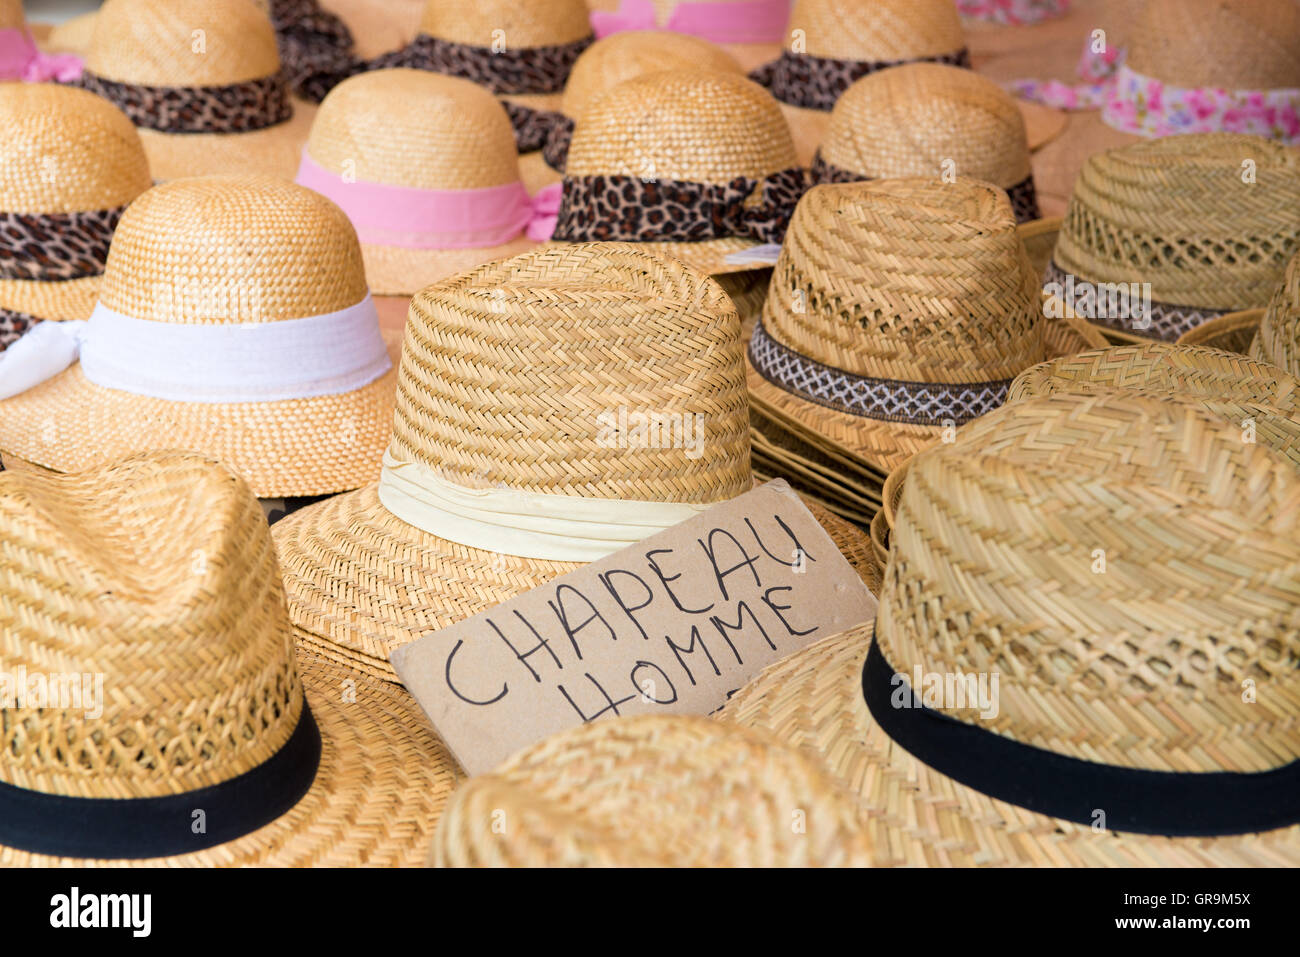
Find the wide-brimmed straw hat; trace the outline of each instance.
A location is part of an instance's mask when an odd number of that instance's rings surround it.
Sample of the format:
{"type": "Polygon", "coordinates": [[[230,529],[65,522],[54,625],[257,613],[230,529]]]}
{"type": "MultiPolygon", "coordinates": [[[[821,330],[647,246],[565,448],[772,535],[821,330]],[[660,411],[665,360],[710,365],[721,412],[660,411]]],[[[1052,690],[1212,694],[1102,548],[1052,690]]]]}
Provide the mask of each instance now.
{"type": "Polygon", "coordinates": [[[599,39],[625,31],[665,31],[676,37],[694,37],[716,45],[723,49],[748,71],[779,57],[786,36],[791,4],[789,0],[588,0],[593,28],[599,39]]]}
{"type": "Polygon", "coordinates": [[[767,670],[723,707],[721,718],[771,731],[787,743],[817,753],[858,796],[871,822],[877,864],[1099,866],[1275,866],[1300,864],[1300,813],[1293,784],[1300,744],[1294,732],[1300,639],[1300,477],[1293,463],[1265,444],[1243,442],[1240,424],[1216,416],[1196,403],[1121,391],[1102,395],[1048,395],[1008,405],[960,430],[955,439],[916,456],[904,485],[876,622],[813,645],[767,670]]]}
{"type": "MultiPolygon", "coordinates": [[[[399,646],[482,611],[751,489],[749,421],[736,311],[717,284],[679,263],[621,243],[538,249],[426,287],[412,300],[399,376],[396,417],[380,483],[297,511],[275,526],[292,616],[303,643],[364,670],[396,681],[387,656],[399,646]],[[660,423],[678,421],[680,442],[636,438],[633,422],[652,413],[660,423]]],[[[870,556],[869,543],[857,530],[819,515],[847,557],[870,556]]]]}
{"type": "Polygon", "coordinates": [[[813,179],[820,184],[895,177],[961,175],[991,183],[1007,191],[1019,223],[1040,218],[1032,172],[1025,122],[1012,97],[992,81],[958,67],[927,63],[916,63],[883,70],[856,81],[836,102],[824,137],[813,161],[813,179]]]}
{"type": "Polygon", "coordinates": [[[868,4],[855,0],[795,0],[781,57],[755,71],[750,75],[772,91],[790,125],[801,163],[808,165],[823,138],[835,102],[853,82],[870,73],[917,60],[970,66],[961,23],[952,0],[873,0],[868,4]]]}
{"type": "Polygon", "coordinates": [[[291,97],[277,52],[276,35],[266,14],[250,0],[107,0],[96,17],[80,85],[115,103],[139,129],[155,180],[167,180],[191,175],[264,173],[293,179],[315,107],[291,97]]]}
{"type": "Polygon", "coordinates": [[[1046,357],[1039,292],[1005,192],[988,184],[959,177],[954,180],[907,178],[814,187],[799,204],[775,268],[761,322],[750,341],[748,382],[755,405],[790,429],[825,438],[884,475],[909,456],[942,437],[944,432],[1000,406],[1013,377],[1046,357]]]}
{"type": "Polygon", "coordinates": [[[0,351],[39,320],[88,319],[96,300],[110,239],[125,206],[151,185],[147,160],[137,132],[123,114],[107,102],[84,91],[53,84],[0,84],[0,351]]]}
{"type": "Polygon", "coordinates": [[[85,324],[42,323],[0,355],[0,395],[14,394],[0,402],[0,453],[66,473],[104,465],[135,451],[188,447],[219,459],[244,477],[261,497],[321,495],[358,487],[374,479],[393,414],[396,342],[385,343],[367,288],[356,233],[341,210],[315,192],[272,177],[205,177],[173,181],[150,189],[129,206],[114,235],[95,311],[85,324]]]}
{"type": "Polygon", "coordinates": [[[0,587],[0,671],[6,719],[0,729],[0,866],[388,866],[421,864],[442,806],[460,773],[410,695],[295,649],[270,533],[249,487],[219,464],[190,453],[166,452],[135,456],[108,467],[69,477],[0,472],[0,536],[6,544],[5,572],[0,587]]]}
{"type": "Polygon", "coordinates": [[[1142,142],[1090,156],[1076,182],[1043,287],[1075,314],[1120,341],[1175,340],[1184,333],[1221,314],[1265,306],[1300,244],[1300,154],[1258,137],[1222,133],[1186,135],[1142,142]],[[1149,310],[1142,284],[1149,284],[1149,310]]]}
{"type": "Polygon", "coordinates": [[[599,721],[548,737],[459,789],[443,813],[429,858],[430,865],[445,867],[777,867],[866,866],[870,861],[868,833],[857,813],[855,797],[818,762],[762,732],[702,717],[648,715],[599,721]],[[504,831],[492,825],[503,815],[512,825],[504,831]]]}
{"type": "Polygon", "coordinates": [[[648,251],[672,256],[711,274],[757,269],[755,262],[734,256],[761,244],[780,243],[795,205],[807,186],[807,171],[799,166],[787,126],[774,100],[763,88],[742,76],[715,71],[682,69],[645,75],[623,82],[592,103],[578,120],[568,155],[554,239],[559,242],[620,241],[637,243],[648,251]]]}
{"type": "Polygon", "coordinates": [[[535,215],[534,204],[521,180],[510,121],[497,98],[469,81],[418,70],[396,69],[360,74],[341,83],[321,102],[296,181],[327,196],[346,212],[357,229],[370,290],[379,295],[409,295],[440,279],[490,260],[512,256],[537,244],[524,234],[535,215]]]}

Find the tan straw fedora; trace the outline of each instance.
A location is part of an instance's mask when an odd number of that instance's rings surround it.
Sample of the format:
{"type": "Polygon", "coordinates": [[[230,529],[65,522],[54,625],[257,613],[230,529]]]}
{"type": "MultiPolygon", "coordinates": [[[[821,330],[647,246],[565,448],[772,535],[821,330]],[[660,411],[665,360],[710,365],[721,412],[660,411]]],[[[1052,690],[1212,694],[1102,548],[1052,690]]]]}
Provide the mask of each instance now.
{"type": "Polygon", "coordinates": [[[633,31],[661,31],[675,38],[693,37],[718,46],[747,70],[755,69],[779,56],[785,39],[791,4],[790,0],[588,0],[592,25],[598,39],[633,31]]]}
{"type": "MultiPolygon", "coordinates": [[[[293,619],[301,640],[322,653],[382,677],[397,680],[387,658],[393,649],[493,606],[752,488],[748,420],[737,313],[715,282],[679,263],[621,243],[538,249],[428,286],[412,300],[398,381],[396,417],[380,483],[299,510],[274,527],[293,619]],[[651,415],[662,427],[637,429],[651,415]]],[[[823,514],[819,516],[847,557],[871,556],[862,533],[823,514]]]]}
{"type": "Polygon", "coordinates": [[[57,84],[0,83],[0,352],[38,320],[88,319],[96,300],[110,239],[125,206],[151,185],[147,160],[137,132],[124,115],[110,104],[86,92],[57,84]]]}
{"type": "Polygon", "coordinates": [[[1090,156],[1076,182],[1045,280],[1044,290],[1061,299],[1073,314],[1121,341],[1173,340],[1219,314],[1264,306],[1300,245],[1300,154],[1258,137],[1222,133],[1186,135],[1142,142],[1090,156]]]}
{"type": "Polygon", "coordinates": [[[386,345],[367,289],[356,234],[340,209],[310,190],[270,177],[205,177],[179,180],[152,188],[131,203],[115,231],[95,311],[86,323],[41,323],[0,356],[0,410],[0,453],[66,473],[99,466],[136,451],[188,447],[218,458],[245,478],[260,497],[321,495],[358,487],[378,476],[378,461],[393,414],[396,340],[386,345]]]}
{"type": "Polygon", "coordinates": [[[871,827],[877,864],[940,866],[1294,866],[1300,863],[1300,741],[1295,733],[1300,625],[1300,479],[1293,463],[1265,444],[1243,442],[1240,427],[1191,402],[1133,392],[1041,396],[1006,406],[961,429],[955,440],[916,456],[903,488],[876,622],[809,647],[767,670],[726,704],[720,717],[773,732],[786,743],[817,753],[858,796],[871,827]]]}
{"type": "Polygon", "coordinates": [[[702,717],[647,715],[599,721],[545,738],[492,772],[474,778],[456,792],[443,814],[428,861],[433,867],[780,867],[865,866],[871,862],[868,834],[857,813],[855,797],[816,760],[780,743],[772,735],[702,717]]]}
{"type": "Polygon", "coordinates": [[[265,173],[292,180],[315,107],[290,97],[277,49],[275,33],[266,14],[250,0],[107,0],[96,17],[81,85],[115,103],[138,127],[155,179],[163,181],[191,175],[265,173]]]}
{"type": "Polygon", "coordinates": [[[524,234],[534,215],[534,205],[522,182],[510,122],[496,97],[469,81],[418,70],[390,69],[357,75],[336,86],[319,106],[296,182],[324,194],[346,212],[358,231],[368,284],[376,295],[409,295],[440,279],[488,261],[511,256],[537,245],[524,234]]]}
{"type": "Polygon", "coordinates": [[[5,543],[4,575],[0,577],[0,692],[5,707],[0,744],[0,866],[419,866],[439,813],[460,774],[417,706],[405,692],[295,650],[269,530],[248,485],[220,465],[191,453],[165,452],[138,455],[106,467],[67,477],[0,472],[0,537],[5,543]]]}

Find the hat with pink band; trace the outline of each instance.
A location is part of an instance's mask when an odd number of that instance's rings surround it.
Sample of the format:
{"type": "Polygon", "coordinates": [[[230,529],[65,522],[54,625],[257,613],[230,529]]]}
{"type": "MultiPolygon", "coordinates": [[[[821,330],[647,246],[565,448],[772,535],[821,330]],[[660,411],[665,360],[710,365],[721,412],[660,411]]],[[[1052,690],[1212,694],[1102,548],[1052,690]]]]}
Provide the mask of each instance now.
{"type": "Polygon", "coordinates": [[[1070,0],[957,0],[957,9],[962,17],[972,20],[1008,25],[1029,25],[1065,16],[1070,10],[1070,0]]]}
{"type": "Polygon", "coordinates": [[[784,40],[790,13],[790,0],[660,0],[618,0],[615,9],[592,9],[591,23],[596,36],[600,38],[622,31],[660,29],[694,36],[719,45],[780,45],[784,40]]]}
{"type": "Polygon", "coordinates": [[[21,0],[0,0],[0,80],[19,80],[29,82],[42,82],[54,80],[65,82],[76,79],[82,72],[82,62],[79,57],[68,54],[51,54],[40,51],[25,20],[21,0]]]}

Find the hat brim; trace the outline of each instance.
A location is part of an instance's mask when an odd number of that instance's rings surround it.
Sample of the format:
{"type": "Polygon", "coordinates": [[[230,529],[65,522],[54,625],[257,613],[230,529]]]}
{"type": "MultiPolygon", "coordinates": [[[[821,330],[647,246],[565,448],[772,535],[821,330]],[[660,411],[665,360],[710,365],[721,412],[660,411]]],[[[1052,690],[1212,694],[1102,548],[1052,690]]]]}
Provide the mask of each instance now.
{"type": "MultiPolygon", "coordinates": [[[[578,568],[582,563],[535,560],[467,547],[435,536],[395,518],[379,501],[377,484],[306,507],[285,517],[271,528],[284,577],[289,608],[299,641],[316,652],[373,676],[398,681],[387,657],[395,649],[434,631],[471,617],[578,568]]],[[[841,551],[870,584],[874,579],[874,556],[864,532],[815,505],[811,509],[841,551]]]]}
{"type": "Polygon", "coordinates": [[[456,249],[418,249],[360,244],[367,282],[374,295],[395,296],[410,296],[427,286],[456,274],[498,259],[510,258],[536,247],[539,243],[521,236],[504,244],[491,247],[456,249]]]}
{"type": "Polygon", "coordinates": [[[871,624],[819,642],[769,667],[725,705],[718,718],[771,732],[783,742],[820,755],[830,770],[857,795],[873,836],[874,866],[946,866],[1213,867],[1293,866],[1300,857],[1300,825],[1258,834],[1210,838],[1172,838],[1096,830],[1090,826],[1048,817],[990,797],[965,786],[925,764],[893,741],[872,718],[862,694],[862,672],[871,639],[871,624]]]}
{"type": "Polygon", "coordinates": [[[1263,320],[1266,309],[1258,308],[1230,313],[1215,318],[1183,334],[1177,341],[1177,345],[1194,345],[1247,355],[1263,320]]]}
{"type": "Polygon", "coordinates": [[[520,154],[518,158],[520,177],[525,187],[530,194],[535,194],[540,190],[548,186],[563,183],[563,173],[554,169],[545,161],[542,150],[535,150],[528,153],[520,154]]]}
{"type": "Polygon", "coordinates": [[[98,299],[102,276],[97,275],[78,279],[56,282],[28,280],[0,279],[0,308],[20,312],[45,320],[72,320],[89,318],[98,299]]]}
{"type": "MultiPolygon", "coordinates": [[[[754,240],[733,237],[697,242],[634,242],[637,248],[652,254],[676,259],[697,270],[713,276],[767,269],[772,266],[750,262],[746,263],[732,263],[725,260],[729,255],[751,249],[761,244],[754,240]]],[[[543,245],[550,247],[575,244],[551,239],[543,245]]]]}
{"type": "Polygon", "coordinates": [[[0,846],[0,866],[238,867],[243,866],[422,866],[443,808],[462,774],[410,694],[394,684],[374,680],[299,648],[296,656],[306,698],[321,734],[321,758],[314,782],[302,799],[280,818],[236,840],[191,854],[152,859],[111,861],[56,858],[0,846]]]}
{"type": "Polygon", "coordinates": [[[357,488],[377,478],[392,425],[401,342],[398,332],[383,332],[393,367],[378,379],[353,392],[282,401],[249,403],[185,403],[143,396],[90,383],[78,364],[28,391],[0,403],[0,453],[60,472],[74,472],[105,465],[136,452],[183,448],[214,456],[243,477],[260,498],[324,495],[357,488]]]}
{"type": "Polygon", "coordinates": [[[264,129],[242,133],[166,133],[144,128],[138,128],[154,179],[161,182],[188,176],[265,174],[292,181],[296,177],[317,106],[295,97],[292,101],[293,113],[287,121],[264,129]]]}

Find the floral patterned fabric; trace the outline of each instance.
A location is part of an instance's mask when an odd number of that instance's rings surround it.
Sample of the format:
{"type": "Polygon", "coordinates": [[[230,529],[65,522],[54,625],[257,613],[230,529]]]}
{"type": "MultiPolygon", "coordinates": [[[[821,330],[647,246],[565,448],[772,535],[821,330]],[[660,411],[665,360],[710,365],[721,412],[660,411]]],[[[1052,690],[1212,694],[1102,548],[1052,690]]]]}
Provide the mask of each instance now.
{"type": "Polygon", "coordinates": [[[973,19],[1012,25],[1037,23],[1066,15],[1069,10],[1070,0],[957,0],[958,11],[962,16],[973,19]]]}

